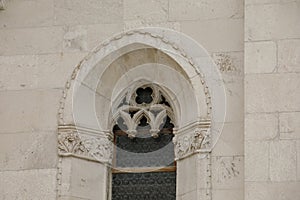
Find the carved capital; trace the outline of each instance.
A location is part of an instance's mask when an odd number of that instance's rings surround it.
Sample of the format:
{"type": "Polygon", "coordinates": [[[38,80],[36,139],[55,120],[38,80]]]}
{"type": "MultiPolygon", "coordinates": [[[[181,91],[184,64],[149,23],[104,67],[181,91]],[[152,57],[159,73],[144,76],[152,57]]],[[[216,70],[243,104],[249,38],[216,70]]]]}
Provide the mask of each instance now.
{"type": "Polygon", "coordinates": [[[206,124],[206,126],[198,127],[193,126],[193,125],[181,132],[180,131],[174,136],[173,140],[175,147],[175,160],[179,160],[189,156],[195,153],[202,152],[208,152],[210,147],[210,133],[209,124],[206,124]]]}
{"type": "Polygon", "coordinates": [[[94,130],[85,129],[72,126],[60,126],[58,130],[58,154],[61,156],[71,156],[89,160],[97,161],[98,162],[110,164],[112,159],[113,144],[110,139],[110,135],[102,132],[98,132],[94,130]]]}

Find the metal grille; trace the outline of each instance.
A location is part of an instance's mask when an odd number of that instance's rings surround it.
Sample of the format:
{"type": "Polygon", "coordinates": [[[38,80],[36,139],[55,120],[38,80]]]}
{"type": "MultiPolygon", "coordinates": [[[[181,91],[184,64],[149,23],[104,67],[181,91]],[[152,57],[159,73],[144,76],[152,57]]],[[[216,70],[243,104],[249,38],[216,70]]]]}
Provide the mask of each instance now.
{"type": "Polygon", "coordinates": [[[117,173],[113,174],[112,183],[112,200],[176,200],[176,172],[174,171],[172,172],[159,172],[137,173],[117,173]]]}

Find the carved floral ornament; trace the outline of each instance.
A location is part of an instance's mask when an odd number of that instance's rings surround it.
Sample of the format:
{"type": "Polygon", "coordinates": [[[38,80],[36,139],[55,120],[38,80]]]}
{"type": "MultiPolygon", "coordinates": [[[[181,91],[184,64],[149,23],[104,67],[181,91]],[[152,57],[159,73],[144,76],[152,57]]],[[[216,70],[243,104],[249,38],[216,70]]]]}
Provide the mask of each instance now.
{"type": "Polygon", "coordinates": [[[98,133],[93,130],[77,128],[74,126],[60,126],[58,133],[58,152],[60,156],[72,156],[104,163],[110,164],[112,159],[112,154],[113,148],[110,134],[98,133]]]}
{"type": "Polygon", "coordinates": [[[210,152],[210,136],[209,132],[210,130],[211,129],[207,128],[202,127],[204,128],[194,128],[194,131],[188,131],[188,133],[180,134],[176,134],[173,140],[175,147],[175,160],[179,160],[185,158],[194,154],[197,153],[204,152],[202,153],[210,152]]]}

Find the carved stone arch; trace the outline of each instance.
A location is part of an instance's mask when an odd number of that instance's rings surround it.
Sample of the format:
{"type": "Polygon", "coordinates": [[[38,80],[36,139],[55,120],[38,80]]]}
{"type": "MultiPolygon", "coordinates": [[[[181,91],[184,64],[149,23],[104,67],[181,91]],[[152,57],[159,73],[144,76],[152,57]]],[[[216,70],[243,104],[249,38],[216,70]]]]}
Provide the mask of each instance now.
{"type": "MultiPolygon", "coordinates": [[[[58,113],[58,151],[60,156],[60,161],[58,173],[58,196],[73,196],[72,186],[78,184],[71,182],[64,174],[80,176],[79,171],[71,171],[77,168],[72,166],[84,159],[98,162],[97,169],[103,176],[99,184],[102,190],[97,195],[85,197],[91,199],[109,199],[109,168],[112,156],[112,149],[110,142],[112,136],[107,118],[111,115],[110,109],[115,98],[122,91],[132,83],[140,80],[144,80],[161,85],[169,91],[172,100],[177,107],[178,121],[178,125],[174,131],[175,154],[178,161],[178,179],[182,180],[184,176],[191,177],[199,170],[199,165],[203,166],[204,178],[195,180],[192,184],[201,187],[191,191],[183,182],[179,181],[177,187],[178,198],[189,192],[194,192],[197,199],[202,196],[208,199],[210,198],[210,161],[209,154],[212,150],[221,132],[225,115],[225,94],[219,72],[205,49],[185,35],[170,30],[157,28],[147,28],[134,30],[119,34],[99,45],[87,57],[82,60],[74,70],[64,89],[58,113]],[[138,58],[131,55],[135,53],[143,56],[150,55],[149,52],[156,52],[152,58],[140,59],[147,62],[139,62],[138,58]],[[195,163],[196,168],[186,171],[187,161],[195,163]],[[120,69],[121,59],[128,59],[130,64],[120,69]],[[157,59],[159,54],[165,57],[161,60],[157,59]],[[102,108],[97,109],[100,102],[102,108]],[[73,156],[79,158],[74,160],[73,156]]],[[[85,163],[86,167],[91,165],[85,163]]]]}

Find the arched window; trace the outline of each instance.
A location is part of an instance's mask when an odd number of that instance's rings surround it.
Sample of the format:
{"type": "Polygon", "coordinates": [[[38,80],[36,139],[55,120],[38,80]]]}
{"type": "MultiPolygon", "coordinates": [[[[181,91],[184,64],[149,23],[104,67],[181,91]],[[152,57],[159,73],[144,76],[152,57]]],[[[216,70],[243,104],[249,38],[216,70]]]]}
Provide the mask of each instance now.
{"type": "Polygon", "coordinates": [[[131,93],[129,92],[123,97],[118,105],[114,120],[113,132],[114,134],[114,150],[112,176],[112,200],[138,200],[142,199],[149,200],[157,199],[172,200],[176,200],[176,164],[174,160],[174,146],[172,141],[173,137],[174,119],[173,109],[167,99],[167,97],[158,86],[151,84],[138,87],[131,93]]]}

